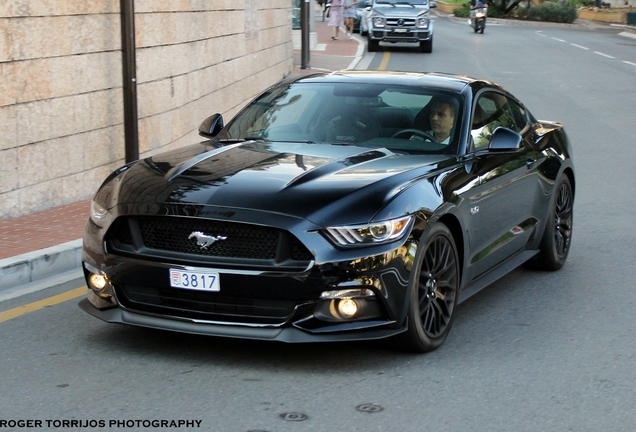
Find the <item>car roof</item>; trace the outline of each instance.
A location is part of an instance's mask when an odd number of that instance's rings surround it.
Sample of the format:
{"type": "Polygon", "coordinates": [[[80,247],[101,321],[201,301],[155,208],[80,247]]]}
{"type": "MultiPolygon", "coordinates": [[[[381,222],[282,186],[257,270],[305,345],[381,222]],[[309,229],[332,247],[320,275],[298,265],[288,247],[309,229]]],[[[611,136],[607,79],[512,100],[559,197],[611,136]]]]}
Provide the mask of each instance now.
{"type": "Polygon", "coordinates": [[[401,85],[433,88],[460,93],[469,85],[473,85],[478,82],[484,85],[491,85],[498,88],[496,84],[462,75],[431,72],[412,72],[390,71],[367,71],[342,70],[329,73],[320,73],[299,77],[294,77],[291,81],[302,82],[341,83],[349,82],[359,84],[363,83],[374,84],[401,85]]]}

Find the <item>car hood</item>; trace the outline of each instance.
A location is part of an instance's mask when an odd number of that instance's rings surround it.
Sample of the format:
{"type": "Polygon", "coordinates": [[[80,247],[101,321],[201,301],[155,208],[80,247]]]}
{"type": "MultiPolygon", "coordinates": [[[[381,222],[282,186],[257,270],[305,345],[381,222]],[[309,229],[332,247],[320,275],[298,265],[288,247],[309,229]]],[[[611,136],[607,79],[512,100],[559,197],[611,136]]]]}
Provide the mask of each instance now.
{"type": "Polygon", "coordinates": [[[123,204],[141,203],[198,205],[271,212],[308,219],[317,224],[334,223],[333,214],[340,214],[347,221],[366,222],[403,190],[419,178],[424,178],[450,156],[397,154],[386,149],[372,149],[363,147],[316,144],[246,142],[217,148],[203,143],[148,158],[131,165],[102,186],[102,202],[108,207],[123,204]],[[118,190],[114,194],[108,182],[118,190]]]}
{"type": "Polygon", "coordinates": [[[396,5],[395,7],[388,5],[376,5],[373,10],[377,13],[388,16],[395,17],[413,18],[415,15],[419,15],[430,10],[428,5],[415,5],[415,7],[404,5],[396,5]]]}

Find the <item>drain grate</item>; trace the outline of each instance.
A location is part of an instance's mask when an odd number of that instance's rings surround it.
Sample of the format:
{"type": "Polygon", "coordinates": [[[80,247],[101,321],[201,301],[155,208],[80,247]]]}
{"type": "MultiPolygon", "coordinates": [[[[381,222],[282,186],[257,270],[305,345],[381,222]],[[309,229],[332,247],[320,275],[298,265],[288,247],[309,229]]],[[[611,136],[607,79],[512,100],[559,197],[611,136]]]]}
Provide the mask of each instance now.
{"type": "Polygon", "coordinates": [[[283,420],[292,422],[296,422],[303,421],[308,419],[308,415],[301,413],[297,413],[294,412],[290,413],[284,413],[280,414],[280,416],[283,420]]]}
{"type": "Polygon", "coordinates": [[[371,403],[368,403],[357,406],[356,408],[358,411],[368,413],[374,413],[379,412],[383,410],[383,407],[379,405],[371,403]]]}

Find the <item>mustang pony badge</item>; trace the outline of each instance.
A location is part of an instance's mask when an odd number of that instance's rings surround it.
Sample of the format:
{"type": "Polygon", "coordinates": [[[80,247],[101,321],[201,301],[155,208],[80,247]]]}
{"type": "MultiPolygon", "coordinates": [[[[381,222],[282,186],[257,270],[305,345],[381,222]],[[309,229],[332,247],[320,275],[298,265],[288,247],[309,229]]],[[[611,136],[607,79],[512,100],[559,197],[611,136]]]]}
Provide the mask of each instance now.
{"type": "Polygon", "coordinates": [[[198,231],[194,231],[189,235],[188,239],[197,238],[197,245],[201,247],[201,249],[207,249],[211,245],[217,241],[222,240],[226,240],[228,237],[219,235],[217,236],[211,236],[207,235],[202,232],[198,231]]]}

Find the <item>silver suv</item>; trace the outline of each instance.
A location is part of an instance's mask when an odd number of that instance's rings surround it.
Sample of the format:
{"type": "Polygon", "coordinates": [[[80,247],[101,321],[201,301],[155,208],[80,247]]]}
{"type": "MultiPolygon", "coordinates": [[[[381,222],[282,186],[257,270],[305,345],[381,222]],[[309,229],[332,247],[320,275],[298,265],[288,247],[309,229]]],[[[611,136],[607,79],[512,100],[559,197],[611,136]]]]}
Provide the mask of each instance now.
{"type": "Polygon", "coordinates": [[[378,51],[380,41],[394,43],[400,42],[413,43],[418,43],[422,52],[431,53],[433,41],[433,22],[430,18],[430,8],[438,7],[436,2],[428,0],[373,0],[368,20],[368,43],[367,48],[369,52],[378,51]]]}

